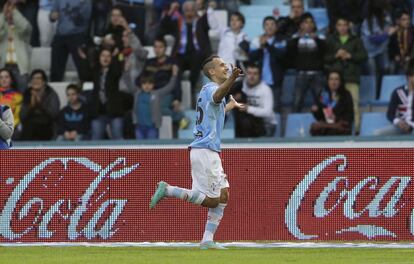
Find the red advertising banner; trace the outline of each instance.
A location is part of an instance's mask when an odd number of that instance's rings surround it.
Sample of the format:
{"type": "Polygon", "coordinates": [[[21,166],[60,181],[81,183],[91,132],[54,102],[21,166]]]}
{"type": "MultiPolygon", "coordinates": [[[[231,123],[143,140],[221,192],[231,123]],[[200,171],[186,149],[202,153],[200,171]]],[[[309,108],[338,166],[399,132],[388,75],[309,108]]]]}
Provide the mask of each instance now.
{"type": "MultiPolygon", "coordinates": [[[[321,149],[225,149],[222,155],[224,168],[230,182],[230,199],[215,239],[225,241],[260,240],[344,240],[404,241],[414,239],[414,187],[412,180],[414,173],[414,149],[402,148],[321,149]]],[[[175,199],[162,200],[154,210],[149,210],[148,205],[158,181],[164,180],[173,185],[191,188],[189,152],[183,149],[133,149],[129,150],[105,149],[63,150],[12,150],[2,152],[0,160],[0,242],[131,242],[154,241],[200,241],[204,228],[207,210],[175,199]]]]}

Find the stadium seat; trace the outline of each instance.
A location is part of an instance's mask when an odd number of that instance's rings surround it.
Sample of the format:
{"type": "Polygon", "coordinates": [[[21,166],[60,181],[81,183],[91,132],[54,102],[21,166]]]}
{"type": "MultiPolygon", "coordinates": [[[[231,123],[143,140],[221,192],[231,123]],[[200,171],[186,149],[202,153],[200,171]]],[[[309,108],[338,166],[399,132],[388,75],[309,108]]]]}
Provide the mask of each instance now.
{"type": "Polygon", "coordinates": [[[272,6],[270,5],[276,6],[280,6],[284,4],[284,0],[252,0],[251,3],[253,5],[265,5],[272,6]]]}
{"type": "Polygon", "coordinates": [[[329,21],[326,9],[324,8],[310,8],[308,11],[312,14],[315,20],[318,31],[323,30],[327,28],[329,24],[329,21]]]}
{"type": "Polygon", "coordinates": [[[50,71],[51,65],[51,48],[49,47],[36,47],[32,49],[31,58],[31,69],[42,69],[48,73],[50,71]]]}
{"type": "Polygon", "coordinates": [[[378,101],[378,103],[383,103],[388,104],[389,101],[392,93],[395,89],[396,88],[406,84],[406,79],[405,75],[384,75],[382,79],[380,97],[378,101]]]}
{"type": "MultiPolygon", "coordinates": [[[[264,17],[273,15],[273,9],[277,6],[273,4],[271,5],[250,5],[240,6],[239,10],[246,18],[258,18],[261,22],[264,17]]],[[[261,25],[261,24],[262,23],[258,24],[261,25]]]]}
{"type": "Polygon", "coordinates": [[[182,100],[182,109],[185,110],[191,109],[192,100],[192,96],[191,87],[190,81],[184,80],[185,81],[181,81],[182,100]]]}
{"type": "MultiPolygon", "coordinates": [[[[147,59],[155,58],[155,53],[153,47],[154,46],[144,46],[144,47],[148,52],[147,59]]],[[[172,51],[172,47],[168,46],[166,50],[166,54],[169,56],[170,56],[172,51]]]]}
{"type": "Polygon", "coordinates": [[[376,87],[376,81],[375,76],[372,76],[368,75],[366,76],[361,76],[360,79],[359,100],[360,107],[361,106],[367,106],[374,102],[375,101],[376,87]]]}
{"type": "Polygon", "coordinates": [[[159,130],[159,138],[162,139],[171,139],[173,138],[172,125],[172,120],[171,116],[162,116],[162,120],[160,129],[159,130]]]}
{"type": "Polygon", "coordinates": [[[252,18],[248,17],[250,18],[246,18],[246,23],[243,29],[243,30],[248,36],[249,40],[253,40],[253,39],[263,33],[262,24],[262,18],[252,18]]]}
{"type": "Polygon", "coordinates": [[[311,136],[309,132],[311,124],[316,121],[315,120],[312,114],[308,113],[292,113],[287,115],[287,122],[285,132],[285,138],[303,137],[307,137],[311,136]]]}
{"type": "Polygon", "coordinates": [[[368,113],[362,113],[361,122],[360,135],[363,136],[373,136],[375,130],[388,126],[390,123],[386,117],[386,113],[382,112],[372,112],[368,113]]]}
{"type": "Polygon", "coordinates": [[[49,82],[48,84],[54,89],[58,96],[59,97],[60,105],[61,108],[65,107],[67,105],[66,88],[70,83],[71,82],[49,82]]]}

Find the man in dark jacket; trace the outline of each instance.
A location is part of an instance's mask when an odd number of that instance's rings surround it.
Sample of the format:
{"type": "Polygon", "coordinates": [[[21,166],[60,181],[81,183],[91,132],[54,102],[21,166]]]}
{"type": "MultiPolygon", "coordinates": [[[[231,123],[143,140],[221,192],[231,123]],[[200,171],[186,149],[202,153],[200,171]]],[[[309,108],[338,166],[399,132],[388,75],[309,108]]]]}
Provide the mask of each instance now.
{"type": "Polygon", "coordinates": [[[387,127],[379,129],[373,132],[376,135],[393,135],[410,134],[413,132],[414,124],[413,116],[414,106],[413,102],[414,96],[414,61],[411,60],[407,68],[406,77],[407,75],[407,85],[396,88],[392,93],[387,112],[387,118],[391,123],[391,125],[387,127]]]}
{"type": "Polygon", "coordinates": [[[279,29],[277,34],[281,37],[289,39],[300,30],[300,19],[301,17],[304,13],[304,5],[303,0],[291,0],[290,2],[290,6],[291,10],[289,16],[284,17],[280,17],[277,21],[278,27],[279,29]]]}
{"type": "Polygon", "coordinates": [[[344,18],[339,18],[336,23],[336,32],[328,37],[326,42],[327,49],[325,55],[325,61],[331,69],[333,69],[341,71],[343,75],[346,89],[351,93],[354,105],[354,119],[355,131],[359,131],[360,123],[359,100],[359,87],[361,71],[361,66],[367,58],[367,53],[360,38],[351,34],[349,27],[350,22],[344,18]]]}
{"type": "Polygon", "coordinates": [[[201,65],[202,61],[210,55],[212,51],[208,33],[210,28],[208,21],[208,16],[212,15],[213,10],[209,8],[207,12],[200,17],[197,15],[195,1],[186,1],[183,5],[183,16],[178,11],[180,5],[176,2],[172,3],[168,12],[161,21],[161,36],[168,34],[172,34],[175,38],[172,56],[177,56],[177,60],[181,71],[190,70],[190,80],[192,87],[192,91],[195,91],[195,86],[200,75],[201,65]]]}
{"type": "Polygon", "coordinates": [[[251,50],[249,57],[251,61],[260,65],[262,75],[261,78],[266,84],[272,88],[274,99],[274,109],[278,112],[280,112],[282,91],[281,87],[282,85],[284,74],[284,62],[287,46],[287,42],[282,38],[277,35],[278,30],[276,21],[272,15],[264,18],[263,22],[264,34],[252,41],[251,50]]]}
{"type": "Polygon", "coordinates": [[[316,34],[316,25],[312,15],[309,13],[302,14],[300,25],[300,31],[295,35],[293,39],[288,42],[288,53],[287,57],[291,60],[298,73],[297,73],[295,85],[294,99],[293,112],[299,112],[302,110],[304,99],[309,88],[312,93],[314,104],[319,100],[319,95],[322,90],[324,81],[323,74],[324,64],[323,60],[326,47],[325,39],[321,36],[316,34]]]}

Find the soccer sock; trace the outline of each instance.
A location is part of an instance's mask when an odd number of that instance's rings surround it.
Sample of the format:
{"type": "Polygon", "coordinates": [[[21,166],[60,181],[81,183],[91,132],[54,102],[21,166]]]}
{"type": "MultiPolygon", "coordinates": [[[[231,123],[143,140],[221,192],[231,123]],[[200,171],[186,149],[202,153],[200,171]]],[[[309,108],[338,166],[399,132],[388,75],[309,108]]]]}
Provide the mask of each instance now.
{"type": "Polygon", "coordinates": [[[200,206],[206,197],[207,196],[202,193],[194,190],[190,190],[174,186],[167,186],[166,191],[166,196],[169,197],[173,197],[192,203],[200,206]]]}
{"type": "Polygon", "coordinates": [[[214,241],[213,240],[214,235],[223,216],[224,212],[224,210],[227,204],[221,203],[215,208],[209,208],[207,218],[207,220],[203,237],[202,242],[210,241],[214,241]]]}

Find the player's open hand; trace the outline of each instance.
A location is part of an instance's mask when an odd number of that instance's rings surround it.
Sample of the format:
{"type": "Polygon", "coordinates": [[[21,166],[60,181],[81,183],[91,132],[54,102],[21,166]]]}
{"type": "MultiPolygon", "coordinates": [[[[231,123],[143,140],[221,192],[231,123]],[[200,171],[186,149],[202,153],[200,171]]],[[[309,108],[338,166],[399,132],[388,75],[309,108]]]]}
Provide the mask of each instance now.
{"type": "Polygon", "coordinates": [[[241,103],[239,103],[234,99],[232,95],[230,95],[229,99],[229,103],[228,103],[230,108],[232,109],[235,108],[239,109],[241,111],[245,111],[246,109],[246,105],[241,103]]]}

